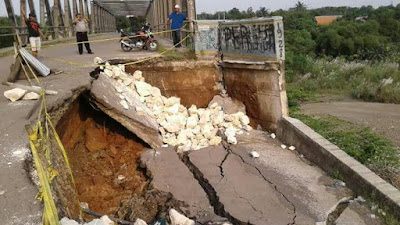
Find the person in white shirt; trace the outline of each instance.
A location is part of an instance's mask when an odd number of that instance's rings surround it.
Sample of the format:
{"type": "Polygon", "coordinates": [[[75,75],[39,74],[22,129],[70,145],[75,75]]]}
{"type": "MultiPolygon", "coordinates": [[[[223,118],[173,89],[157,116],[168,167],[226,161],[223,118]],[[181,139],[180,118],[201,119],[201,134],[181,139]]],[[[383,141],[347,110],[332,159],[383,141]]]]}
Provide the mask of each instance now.
{"type": "Polygon", "coordinates": [[[80,13],[76,14],[76,18],[74,19],[73,23],[75,26],[76,33],[76,37],[78,44],[78,48],[79,54],[82,54],[83,52],[83,43],[81,42],[86,42],[85,45],[86,51],[87,49],[88,54],[93,54],[92,49],[91,51],[90,45],[91,44],[87,43],[88,39],[88,25],[89,21],[85,16],[84,18],[80,13]]]}

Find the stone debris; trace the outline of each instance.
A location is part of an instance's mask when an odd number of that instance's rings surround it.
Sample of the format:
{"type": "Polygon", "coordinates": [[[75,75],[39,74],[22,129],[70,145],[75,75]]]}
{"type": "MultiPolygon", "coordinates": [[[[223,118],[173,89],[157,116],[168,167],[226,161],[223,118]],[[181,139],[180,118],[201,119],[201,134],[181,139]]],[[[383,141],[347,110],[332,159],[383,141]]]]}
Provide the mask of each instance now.
{"type": "Polygon", "coordinates": [[[292,146],[291,145],[288,149],[292,151],[296,150],[296,147],[292,146]]]}
{"type": "Polygon", "coordinates": [[[334,186],[339,187],[345,187],[346,185],[346,183],[340,180],[337,180],[334,185],[334,186]]]}
{"type": "Polygon", "coordinates": [[[260,157],[259,153],[258,153],[254,151],[253,150],[250,154],[251,157],[255,158],[259,158],[260,157]]]}
{"type": "Polygon", "coordinates": [[[286,145],[282,144],[281,143],[281,148],[284,149],[288,148],[287,147],[286,145]]]}
{"type": "Polygon", "coordinates": [[[4,92],[4,96],[12,102],[14,102],[20,99],[25,95],[27,91],[20,88],[15,88],[4,92]]]}
{"type": "Polygon", "coordinates": [[[355,198],[355,200],[361,203],[365,203],[367,201],[361,196],[357,196],[359,197],[355,198]]]}
{"type": "Polygon", "coordinates": [[[127,73],[122,69],[117,66],[113,66],[106,63],[103,74],[116,80],[114,85],[116,94],[121,100],[120,104],[127,110],[133,105],[130,102],[132,97],[128,97],[124,95],[124,91],[132,92],[134,97],[142,103],[144,107],[136,107],[135,110],[140,115],[147,115],[154,119],[159,125],[159,131],[163,139],[163,142],[169,146],[177,146],[178,152],[182,152],[192,150],[196,150],[210,146],[217,146],[222,142],[222,138],[217,134],[225,135],[227,142],[231,144],[237,144],[236,136],[252,130],[249,117],[245,113],[245,108],[238,103],[232,103],[229,105],[230,100],[223,100],[222,97],[215,97],[213,101],[209,104],[207,108],[198,108],[194,105],[188,108],[180,104],[180,98],[176,97],[168,97],[162,96],[160,89],[145,82],[145,80],[141,71],[135,71],[132,75],[127,73]],[[239,109],[234,113],[227,113],[227,111],[233,112],[233,109],[239,109]],[[225,105],[220,106],[220,102],[225,105]]]}
{"type": "Polygon", "coordinates": [[[85,202],[80,202],[80,207],[83,209],[89,209],[89,204],[85,202]]]}
{"type": "Polygon", "coordinates": [[[95,57],[94,60],[94,64],[100,64],[104,62],[104,60],[103,59],[99,57],[95,57]]]}
{"type": "Polygon", "coordinates": [[[138,218],[135,222],[134,225],[146,225],[148,224],[144,221],[138,218]]]}
{"type": "Polygon", "coordinates": [[[79,223],[74,220],[71,220],[65,217],[61,219],[60,222],[61,225],[79,225],[79,223]]]}
{"type": "Polygon", "coordinates": [[[128,105],[127,101],[123,100],[121,100],[120,104],[122,105],[124,109],[128,110],[129,109],[129,105],[128,105]]]}
{"type": "Polygon", "coordinates": [[[275,133],[271,133],[270,137],[273,139],[277,138],[276,137],[276,134],[275,133]]]}
{"type": "Polygon", "coordinates": [[[195,225],[195,221],[192,220],[181,214],[174,209],[171,209],[169,212],[169,216],[171,221],[171,225],[195,225]]]}
{"type": "Polygon", "coordinates": [[[36,100],[40,98],[40,95],[34,92],[28,92],[30,93],[26,93],[23,97],[23,100],[36,100]]]}
{"type": "Polygon", "coordinates": [[[114,225],[115,224],[114,221],[111,220],[107,215],[103,215],[100,219],[105,225],[114,225]]]}
{"type": "MultiPolygon", "coordinates": [[[[113,225],[115,224],[106,214],[99,219],[95,219],[87,223],[81,224],[83,225],[113,225]]],[[[74,220],[72,220],[66,217],[64,217],[60,220],[60,224],[63,225],[82,225],[76,221],[74,220]]]]}

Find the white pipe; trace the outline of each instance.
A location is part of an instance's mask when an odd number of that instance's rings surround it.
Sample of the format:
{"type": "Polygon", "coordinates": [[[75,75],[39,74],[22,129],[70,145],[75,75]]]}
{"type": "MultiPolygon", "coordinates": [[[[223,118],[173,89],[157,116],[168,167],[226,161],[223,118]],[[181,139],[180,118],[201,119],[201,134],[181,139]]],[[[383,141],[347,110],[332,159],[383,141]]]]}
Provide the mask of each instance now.
{"type": "Polygon", "coordinates": [[[32,67],[34,67],[37,72],[41,75],[46,77],[46,76],[50,75],[51,72],[50,69],[41,62],[31,55],[26,49],[22,48],[20,49],[19,50],[20,54],[27,60],[32,67]]]}

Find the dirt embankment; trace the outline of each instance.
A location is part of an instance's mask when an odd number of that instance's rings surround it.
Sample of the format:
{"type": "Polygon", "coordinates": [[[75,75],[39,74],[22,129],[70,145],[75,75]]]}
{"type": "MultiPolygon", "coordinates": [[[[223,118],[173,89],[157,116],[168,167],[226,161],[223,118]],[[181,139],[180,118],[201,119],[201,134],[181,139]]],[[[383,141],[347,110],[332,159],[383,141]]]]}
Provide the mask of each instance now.
{"type": "Polygon", "coordinates": [[[134,194],[142,194],[148,183],[147,178],[144,173],[137,168],[137,161],[141,152],[146,148],[146,144],[139,139],[125,128],[102,112],[94,110],[82,97],[73,104],[71,109],[58,124],[59,132],[68,154],[70,160],[78,191],[79,201],[88,203],[91,210],[106,214],[115,214],[121,201],[125,199],[129,199],[134,194]]]}

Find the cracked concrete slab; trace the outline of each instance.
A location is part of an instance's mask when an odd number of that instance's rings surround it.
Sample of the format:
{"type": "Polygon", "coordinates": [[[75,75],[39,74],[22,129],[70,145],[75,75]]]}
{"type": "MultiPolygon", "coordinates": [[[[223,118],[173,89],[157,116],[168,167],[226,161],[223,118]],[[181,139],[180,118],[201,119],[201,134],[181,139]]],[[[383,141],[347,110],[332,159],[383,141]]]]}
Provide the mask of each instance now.
{"type": "Polygon", "coordinates": [[[199,182],[208,182],[212,187],[216,193],[214,200],[220,202],[221,213],[225,213],[227,217],[235,224],[264,224],[262,225],[272,224],[276,225],[281,224],[292,224],[295,214],[293,205],[289,202],[276,190],[274,185],[269,183],[259,174],[257,170],[243,162],[237,155],[231,154],[222,146],[204,148],[199,151],[191,152],[188,157],[189,163],[200,171],[203,181],[199,182]]]}
{"type": "MultiPolygon", "coordinates": [[[[235,224],[301,224],[305,225],[316,224],[332,224],[328,220],[330,213],[341,213],[336,208],[345,198],[347,202],[354,194],[350,189],[336,185],[336,181],[327,175],[320,168],[316,167],[303,158],[299,157],[295,152],[282,149],[279,141],[268,138],[265,132],[255,130],[246,135],[238,135],[238,145],[230,145],[224,142],[224,146],[210,147],[197,151],[190,152],[184,159],[186,164],[200,183],[207,194],[218,215],[226,217],[235,224]],[[256,159],[250,156],[251,150],[259,153],[260,157],[256,159]]],[[[362,215],[357,210],[356,215],[362,215]]],[[[358,218],[354,216],[355,221],[358,218]]]]}
{"type": "Polygon", "coordinates": [[[296,209],[296,224],[314,224],[317,222],[323,222],[327,221],[329,213],[332,212],[332,208],[336,206],[338,202],[344,198],[354,195],[352,191],[345,187],[339,187],[335,186],[335,180],[330,177],[318,167],[312,165],[291,151],[280,147],[281,143],[277,140],[272,139],[268,137],[265,132],[255,130],[250,132],[250,135],[242,135],[238,136],[238,145],[231,145],[229,146],[233,153],[241,157],[246,163],[257,168],[263,176],[267,177],[269,181],[275,185],[289,201],[293,203],[296,209]],[[260,157],[256,159],[251,158],[249,154],[252,150],[259,153],[260,157]]]}
{"type": "Polygon", "coordinates": [[[193,218],[200,222],[215,221],[226,221],[214,214],[214,210],[209,201],[206,194],[193,175],[185,165],[179,158],[174,147],[169,147],[167,148],[150,149],[143,152],[140,159],[142,167],[145,167],[150,174],[151,179],[151,184],[155,189],[166,192],[170,192],[174,197],[176,199],[185,202],[189,206],[186,208],[182,208],[188,217],[193,218]]]}

